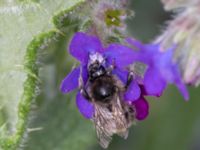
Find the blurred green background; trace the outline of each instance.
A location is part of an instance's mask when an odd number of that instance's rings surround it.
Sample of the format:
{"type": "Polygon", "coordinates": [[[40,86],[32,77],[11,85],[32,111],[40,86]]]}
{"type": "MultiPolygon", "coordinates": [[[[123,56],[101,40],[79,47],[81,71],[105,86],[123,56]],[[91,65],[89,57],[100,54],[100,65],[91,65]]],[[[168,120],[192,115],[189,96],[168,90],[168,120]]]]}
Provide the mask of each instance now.
{"type": "MultiPolygon", "coordinates": [[[[66,37],[58,37],[58,40],[51,44],[40,54],[41,58],[40,62],[43,69],[40,70],[40,76],[42,79],[40,92],[36,102],[36,107],[33,108],[32,116],[32,120],[29,124],[29,128],[38,128],[38,130],[29,133],[28,141],[25,140],[22,147],[27,150],[101,150],[101,148],[98,144],[96,137],[94,128],[91,122],[83,118],[78,111],[75,105],[75,92],[69,95],[62,95],[59,90],[59,85],[61,81],[70,70],[73,65],[72,60],[75,62],[73,58],[67,55],[67,47],[66,42],[73,33],[68,32],[66,37]]],[[[124,140],[119,137],[115,136],[108,150],[200,150],[200,102],[199,98],[200,94],[200,88],[189,88],[190,94],[190,102],[185,102],[178,91],[174,86],[169,86],[162,97],[163,98],[148,98],[150,105],[150,113],[148,118],[144,121],[138,123],[130,129],[130,134],[127,140],[124,140]]],[[[165,12],[164,11],[159,0],[153,0],[149,1],[145,0],[132,0],[130,6],[135,12],[135,16],[132,20],[128,20],[128,27],[131,35],[145,42],[148,42],[154,39],[164,28],[166,21],[171,18],[173,14],[165,12]]]]}

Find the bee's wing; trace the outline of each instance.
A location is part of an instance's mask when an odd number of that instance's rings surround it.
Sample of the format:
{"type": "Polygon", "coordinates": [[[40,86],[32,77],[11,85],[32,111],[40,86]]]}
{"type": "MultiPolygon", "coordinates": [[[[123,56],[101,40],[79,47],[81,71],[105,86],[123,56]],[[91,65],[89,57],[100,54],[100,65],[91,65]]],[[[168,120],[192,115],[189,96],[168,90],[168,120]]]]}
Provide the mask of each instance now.
{"type": "Polygon", "coordinates": [[[95,104],[95,115],[93,119],[94,124],[96,129],[97,136],[99,140],[100,145],[104,148],[107,148],[109,144],[112,139],[113,132],[109,131],[106,124],[108,124],[107,122],[108,118],[112,119],[112,117],[110,113],[111,112],[107,112],[106,109],[101,106],[97,104],[95,104]]]}
{"type": "Polygon", "coordinates": [[[125,113],[123,108],[121,105],[120,99],[117,97],[116,99],[112,101],[110,108],[110,109],[102,105],[98,104],[94,104],[95,108],[95,114],[93,120],[96,130],[100,145],[104,148],[107,148],[109,144],[112,139],[112,135],[115,134],[117,134],[125,138],[127,138],[128,134],[128,126],[127,121],[124,114],[125,113]]]}
{"type": "Polygon", "coordinates": [[[95,125],[97,136],[99,140],[100,145],[104,148],[107,148],[112,139],[112,135],[110,133],[106,132],[104,128],[100,125],[95,124],[97,125],[95,125]]]}

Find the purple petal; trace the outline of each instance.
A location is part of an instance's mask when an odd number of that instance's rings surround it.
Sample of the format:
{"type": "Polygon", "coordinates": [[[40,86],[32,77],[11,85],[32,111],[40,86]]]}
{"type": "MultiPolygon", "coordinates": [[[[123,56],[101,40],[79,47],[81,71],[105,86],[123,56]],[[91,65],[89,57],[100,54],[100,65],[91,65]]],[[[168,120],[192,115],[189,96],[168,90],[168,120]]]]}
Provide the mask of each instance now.
{"type": "Polygon", "coordinates": [[[176,48],[176,44],[175,44],[170,48],[167,50],[163,51],[159,43],[155,44],[142,44],[141,42],[131,38],[127,38],[126,41],[135,48],[139,50],[136,57],[135,56],[135,60],[145,63],[150,69],[145,73],[144,82],[145,90],[143,91],[148,92],[145,94],[149,95],[160,96],[165,88],[167,84],[167,83],[176,84],[176,85],[186,100],[188,100],[189,96],[188,92],[186,87],[182,81],[181,73],[180,73],[178,65],[174,62],[173,61],[173,57],[174,51],[176,48]]]}
{"type": "Polygon", "coordinates": [[[186,87],[182,81],[181,74],[179,70],[179,69],[178,65],[174,62],[173,61],[173,52],[175,47],[172,47],[172,48],[168,50],[164,53],[163,53],[161,58],[160,56],[160,60],[157,60],[161,63],[157,63],[156,66],[160,71],[164,79],[169,83],[171,83],[175,84],[182,94],[186,101],[187,100],[189,99],[189,95],[186,87]]]}
{"type": "Polygon", "coordinates": [[[161,51],[160,44],[159,43],[155,44],[144,44],[141,42],[133,38],[126,38],[126,42],[132,46],[136,48],[140,51],[145,52],[152,52],[150,53],[155,52],[153,53],[160,52],[161,51]]]}
{"type": "Polygon", "coordinates": [[[134,81],[132,81],[127,90],[124,96],[124,99],[127,101],[133,101],[137,100],[140,96],[141,95],[141,91],[139,85],[134,81]]]}
{"type": "Polygon", "coordinates": [[[125,39],[125,43],[126,42],[135,48],[140,50],[143,49],[144,45],[139,41],[133,38],[132,38],[129,37],[125,39]]]}
{"type": "Polygon", "coordinates": [[[187,88],[183,82],[182,82],[180,78],[176,81],[175,82],[175,83],[177,87],[183,96],[186,101],[190,100],[189,99],[189,94],[187,88]]]}
{"type": "Polygon", "coordinates": [[[94,108],[93,104],[88,101],[88,100],[84,98],[80,92],[78,92],[76,98],[76,104],[81,114],[87,119],[91,119],[93,116],[94,112],[94,108]]]}
{"type": "Polygon", "coordinates": [[[148,96],[148,94],[143,84],[138,85],[140,86],[141,91],[141,95],[146,96],[148,96]]]}
{"type": "MultiPolygon", "coordinates": [[[[169,83],[171,83],[175,84],[183,96],[185,100],[189,100],[189,94],[187,88],[183,82],[182,80],[181,73],[180,73],[178,65],[174,64],[172,64],[171,67],[168,67],[168,72],[171,72],[169,73],[168,74],[166,70],[166,76],[165,76],[169,83]]],[[[163,72],[164,74],[164,71],[163,72]]]]}
{"type": "Polygon", "coordinates": [[[85,64],[87,63],[88,59],[88,54],[91,52],[102,52],[102,46],[100,40],[95,36],[90,35],[83,33],[80,32],[76,33],[72,39],[69,47],[69,51],[71,55],[81,62],[85,64]]]}
{"type": "Polygon", "coordinates": [[[142,97],[138,100],[133,102],[132,105],[135,107],[136,111],[136,119],[141,120],[143,120],[148,116],[149,112],[149,105],[147,101],[142,97]]]}
{"type": "Polygon", "coordinates": [[[87,84],[88,76],[87,65],[82,65],[82,78],[85,86],[86,82],[87,84]]]}
{"type": "Polygon", "coordinates": [[[162,95],[163,92],[167,85],[166,81],[163,79],[159,72],[159,70],[157,70],[154,68],[148,68],[148,69],[145,74],[144,77],[144,84],[145,90],[148,95],[158,96],[158,97],[162,95]]]}
{"type": "Polygon", "coordinates": [[[170,48],[172,49],[169,49],[165,52],[160,52],[158,57],[154,60],[154,65],[159,71],[160,69],[160,72],[167,82],[172,83],[174,79],[174,78],[178,72],[178,65],[176,65],[173,61],[173,50],[175,49],[170,48]]]}
{"type": "Polygon", "coordinates": [[[67,93],[77,88],[78,86],[78,81],[80,74],[80,67],[78,67],[74,69],[62,80],[60,87],[60,89],[63,93],[67,93]]]}
{"type": "Polygon", "coordinates": [[[110,64],[112,64],[114,60],[114,64],[118,67],[121,68],[122,68],[126,67],[134,62],[136,56],[136,52],[134,52],[131,48],[118,44],[110,44],[108,48],[107,47],[104,53],[104,54],[107,58],[107,62],[110,64]]]}
{"type": "Polygon", "coordinates": [[[126,84],[128,75],[128,71],[117,68],[115,68],[112,73],[116,75],[124,84],[126,84]]]}
{"type": "Polygon", "coordinates": [[[135,57],[135,61],[139,61],[145,63],[149,65],[151,65],[152,61],[154,61],[160,52],[160,45],[158,44],[144,44],[137,40],[132,38],[128,38],[127,37],[126,42],[128,42],[128,44],[132,45],[134,48],[138,50],[135,57]]]}

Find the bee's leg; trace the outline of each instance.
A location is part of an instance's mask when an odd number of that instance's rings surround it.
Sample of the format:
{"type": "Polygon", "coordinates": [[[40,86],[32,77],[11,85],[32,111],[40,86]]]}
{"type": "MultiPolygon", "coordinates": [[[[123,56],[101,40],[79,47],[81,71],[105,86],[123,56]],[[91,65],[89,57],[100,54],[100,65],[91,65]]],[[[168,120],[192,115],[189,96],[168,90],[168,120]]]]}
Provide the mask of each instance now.
{"type": "Polygon", "coordinates": [[[134,76],[134,73],[133,72],[129,72],[127,81],[125,87],[127,89],[132,81],[134,76]]]}
{"type": "Polygon", "coordinates": [[[90,101],[91,99],[85,87],[84,86],[83,82],[82,81],[80,85],[80,81],[79,83],[79,86],[80,92],[86,99],[90,101]]]}
{"type": "Polygon", "coordinates": [[[91,100],[91,99],[84,85],[83,79],[82,76],[82,69],[80,69],[79,83],[79,88],[80,92],[87,100],[91,100]]]}
{"type": "Polygon", "coordinates": [[[90,101],[91,99],[88,93],[85,88],[81,88],[83,89],[80,89],[81,94],[88,100],[90,101]]]}
{"type": "Polygon", "coordinates": [[[110,66],[106,69],[106,73],[109,75],[111,75],[114,68],[114,66],[112,65],[110,66]]]}
{"type": "Polygon", "coordinates": [[[113,70],[115,67],[115,62],[113,61],[111,65],[106,69],[107,74],[110,75],[111,75],[113,70]]]}

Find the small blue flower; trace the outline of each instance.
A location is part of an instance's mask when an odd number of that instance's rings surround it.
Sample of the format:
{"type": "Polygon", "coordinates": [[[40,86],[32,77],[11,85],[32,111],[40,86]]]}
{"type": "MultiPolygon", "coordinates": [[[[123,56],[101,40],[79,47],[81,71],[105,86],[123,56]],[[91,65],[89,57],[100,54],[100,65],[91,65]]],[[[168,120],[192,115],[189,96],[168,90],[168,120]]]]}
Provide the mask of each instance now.
{"type": "Polygon", "coordinates": [[[144,78],[143,83],[144,89],[147,95],[160,96],[161,96],[168,83],[173,84],[175,84],[186,100],[190,99],[189,98],[189,95],[186,87],[182,80],[178,65],[173,61],[173,54],[175,46],[165,51],[165,52],[161,51],[160,45],[158,44],[143,44],[135,39],[129,38],[128,37],[127,42],[136,48],[137,50],[138,48],[137,54],[135,54],[134,62],[135,61],[137,61],[142,62],[147,65],[147,69],[144,75],[144,78]]]}
{"type": "MultiPolygon", "coordinates": [[[[126,84],[128,76],[128,70],[125,68],[133,62],[135,56],[135,52],[130,48],[126,46],[119,44],[111,44],[106,47],[103,47],[98,37],[79,32],[74,35],[71,41],[69,48],[69,53],[80,62],[80,66],[72,70],[64,79],[61,84],[60,88],[63,93],[68,93],[76,89],[80,86],[80,77],[81,77],[85,87],[88,80],[88,64],[91,60],[91,55],[92,57],[95,53],[95,57],[100,57],[104,58],[105,62],[105,67],[108,67],[114,64],[114,69],[112,70],[112,74],[117,76],[122,82],[122,83],[126,84]]],[[[133,80],[124,95],[125,100],[132,104],[134,107],[138,107],[138,110],[144,110],[139,112],[147,114],[148,110],[147,107],[140,107],[139,104],[143,105],[144,103],[137,103],[137,105],[134,104],[134,101],[139,100],[141,96],[141,91],[138,83],[133,80]]],[[[93,104],[82,95],[79,91],[76,97],[76,103],[78,108],[80,112],[85,118],[90,119],[92,118],[95,110],[93,104]]],[[[143,114],[144,118],[147,116],[143,114]]],[[[141,116],[140,119],[141,121],[141,116]]]]}

